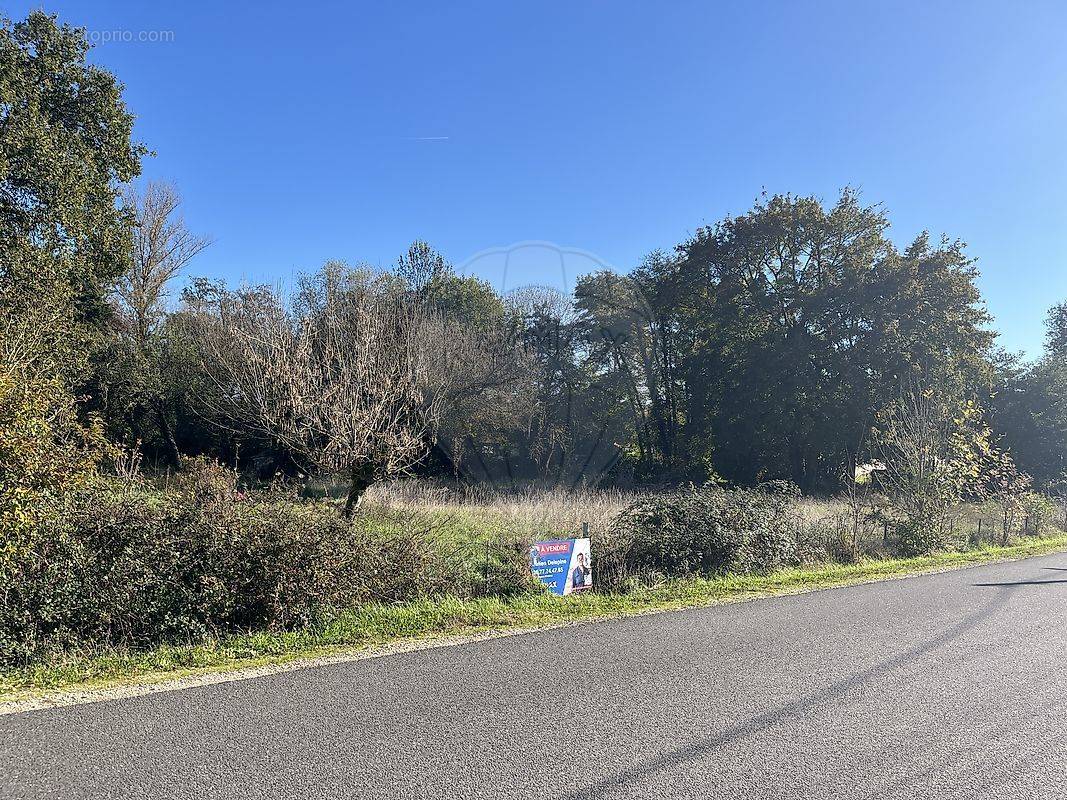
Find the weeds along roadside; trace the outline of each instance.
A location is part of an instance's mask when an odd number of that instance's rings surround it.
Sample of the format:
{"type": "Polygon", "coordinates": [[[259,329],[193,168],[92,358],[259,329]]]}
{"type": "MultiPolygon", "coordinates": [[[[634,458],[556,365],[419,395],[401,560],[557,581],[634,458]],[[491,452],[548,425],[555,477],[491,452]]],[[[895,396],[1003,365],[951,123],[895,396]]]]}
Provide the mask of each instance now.
{"type": "MultiPolygon", "coordinates": [[[[858,536],[860,559],[885,559],[895,555],[887,524],[865,518],[862,531],[851,530],[843,503],[802,498],[786,483],[751,490],[691,489],[665,494],[528,491],[511,494],[461,491],[442,485],[402,481],[373,488],[359,517],[345,521],[329,499],[307,499],[284,487],[262,490],[241,489],[232,471],[203,460],[165,482],[97,479],[48,506],[35,533],[4,552],[3,604],[0,608],[0,657],[5,670],[59,663],[87,652],[143,652],[167,646],[190,647],[235,636],[301,637],[303,632],[326,630],[359,609],[442,602],[487,599],[506,601],[539,595],[526,561],[530,541],[576,534],[589,522],[598,595],[636,596],[678,580],[770,575],[780,571],[855,561],[849,538],[858,536]]],[[[955,551],[976,546],[974,517],[989,519],[984,529],[1000,544],[997,509],[974,506],[961,510],[955,551]]],[[[1008,536],[1053,534],[1059,510],[1035,500],[1031,511],[1008,536]]]]}

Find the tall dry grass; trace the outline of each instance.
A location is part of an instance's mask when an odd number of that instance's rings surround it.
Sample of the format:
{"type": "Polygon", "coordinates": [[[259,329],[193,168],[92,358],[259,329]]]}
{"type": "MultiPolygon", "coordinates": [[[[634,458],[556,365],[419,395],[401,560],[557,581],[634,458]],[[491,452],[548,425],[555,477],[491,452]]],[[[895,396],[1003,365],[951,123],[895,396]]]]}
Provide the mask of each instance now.
{"type": "MultiPolygon", "coordinates": [[[[581,488],[571,491],[531,486],[513,490],[413,479],[400,479],[374,485],[363,502],[368,513],[407,514],[425,521],[426,527],[461,545],[480,547],[491,541],[499,545],[527,543],[533,540],[580,535],[586,522],[591,536],[602,544],[611,546],[614,520],[626,507],[650,492],[581,488]]],[[[842,497],[801,497],[792,509],[806,561],[850,561],[854,556],[879,558],[893,554],[896,543],[893,524],[885,514],[886,506],[878,497],[862,509],[859,523],[856,527],[848,501],[842,497]]],[[[1002,509],[997,503],[961,503],[956,510],[950,546],[962,548],[983,543],[1001,543],[1020,536],[1040,534],[1048,530],[1067,530],[1067,507],[1061,507],[1054,515],[1045,515],[1036,529],[1030,514],[1019,513],[1005,531],[1002,509]]]]}
{"type": "Polygon", "coordinates": [[[369,490],[364,502],[366,506],[393,511],[404,511],[426,514],[487,525],[491,530],[506,531],[520,538],[562,536],[572,536],[580,533],[587,523],[592,536],[606,535],[616,515],[641,495],[614,489],[580,489],[570,490],[527,487],[519,490],[503,491],[492,487],[437,483],[414,479],[402,479],[377,484],[369,490]]]}

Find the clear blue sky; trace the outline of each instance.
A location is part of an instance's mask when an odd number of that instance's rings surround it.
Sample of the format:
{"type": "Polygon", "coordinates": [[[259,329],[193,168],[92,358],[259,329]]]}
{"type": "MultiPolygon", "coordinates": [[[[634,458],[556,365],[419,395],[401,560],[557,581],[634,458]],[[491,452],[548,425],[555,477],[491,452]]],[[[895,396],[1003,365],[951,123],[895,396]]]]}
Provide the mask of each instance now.
{"type": "MultiPolygon", "coordinates": [[[[762,189],[819,195],[830,201],[844,184],[860,186],[867,200],[888,206],[900,244],[926,228],[966,240],[984,272],[981,283],[1006,347],[1039,352],[1045,308],[1067,296],[1067,10],[1063,3],[879,3],[861,11],[856,3],[510,2],[169,4],[46,0],[44,9],[96,32],[171,31],[172,42],[104,41],[91,58],[118,73],[137,119],[137,136],[158,153],[145,164],[145,176],[175,181],[185,196],[187,222],[218,241],[194,263],[192,271],[237,280],[281,279],[333,257],[389,265],[413,238],[425,238],[458,264],[484,249],[540,239],[591,252],[620,269],[630,269],[649,249],[671,247],[699,226],[747,209],[762,189]]],[[[34,4],[0,2],[7,15],[21,18],[34,4]]]]}

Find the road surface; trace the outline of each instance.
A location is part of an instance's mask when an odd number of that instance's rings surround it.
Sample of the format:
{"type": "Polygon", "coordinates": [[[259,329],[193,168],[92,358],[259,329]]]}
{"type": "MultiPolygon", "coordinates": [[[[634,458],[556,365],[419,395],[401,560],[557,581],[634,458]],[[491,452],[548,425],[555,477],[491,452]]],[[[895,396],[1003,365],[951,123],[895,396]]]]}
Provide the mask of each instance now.
{"type": "Polygon", "coordinates": [[[0,717],[0,797],[117,798],[634,798],[1067,798],[1067,554],[1018,562],[781,598],[578,626],[147,696],[0,717]]]}

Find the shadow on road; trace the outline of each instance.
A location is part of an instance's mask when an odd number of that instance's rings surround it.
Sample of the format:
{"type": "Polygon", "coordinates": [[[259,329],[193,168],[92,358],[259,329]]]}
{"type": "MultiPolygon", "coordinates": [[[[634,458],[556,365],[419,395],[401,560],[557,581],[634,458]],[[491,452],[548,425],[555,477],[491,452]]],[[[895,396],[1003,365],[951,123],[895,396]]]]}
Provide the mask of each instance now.
{"type": "Polygon", "coordinates": [[[1035,585],[1062,584],[1067,583],[1067,579],[1053,579],[1051,580],[1036,580],[1008,582],[999,582],[977,583],[971,585],[978,587],[1009,587],[1035,585]]]}
{"type": "MultiPolygon", "coordinates": [[[[603,797],[607,793],[624,788],[666,769],[704,758],[723,747],[786,721],[801,717],[819,706],[838,699],[869,682],[945,646],[977,626],[1005,604],[1012,591],[1009,587],[981,609],[935,638],[912,647],[900,654],[833,684],[814,694],[765,712],[739,723],[712,737],[675,750],[630,769],[619,772],[565,796],[565,800],[584,800],[603,797]]],[[[1019,584],[1007,583],[1003,584],[982,584],[1011,587],[1019,584]]]]}

